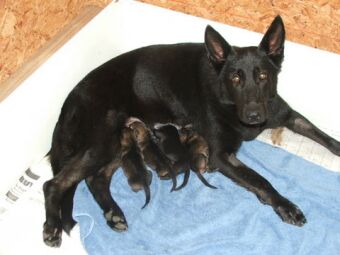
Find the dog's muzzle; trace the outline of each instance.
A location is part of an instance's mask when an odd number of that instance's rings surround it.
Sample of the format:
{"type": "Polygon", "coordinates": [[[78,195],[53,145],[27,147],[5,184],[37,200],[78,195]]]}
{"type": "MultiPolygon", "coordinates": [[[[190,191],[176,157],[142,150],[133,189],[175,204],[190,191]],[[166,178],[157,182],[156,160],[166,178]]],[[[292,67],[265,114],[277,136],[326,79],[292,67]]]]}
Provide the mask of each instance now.
{"type": "Polygon", "coordinates": [[[264,123],[267,119],[267,110],[264,104],[260,104],[255,102],[251,102],[245,105],[244,105],[242,113],[240,117],[241,121],[249,125],[255,125],[264,123]]]}

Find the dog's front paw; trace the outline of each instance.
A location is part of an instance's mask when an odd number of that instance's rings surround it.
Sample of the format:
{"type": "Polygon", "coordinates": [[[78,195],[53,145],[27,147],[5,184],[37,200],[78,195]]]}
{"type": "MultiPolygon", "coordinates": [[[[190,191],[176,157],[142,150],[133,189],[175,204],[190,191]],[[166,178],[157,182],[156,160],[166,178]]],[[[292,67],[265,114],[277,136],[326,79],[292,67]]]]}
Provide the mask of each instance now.
{"type": "Polygon", "coordinates": [[[126,231],[128,229],[128,225],[124,215],[122,213],[118,212],[115,211],[111,209],[111,210],[105,213],[104,215],[108,225],[109,225],[109,227],[115,231],[120,232],[126,231]]]}
{"type": "Polygon", "coordinates": [[[300,209],[295,205],[288,200],[284,198],[274,207],[275,211],[284,222],[294,225],[302,227],[307,221],[304,215],[300,209]]]}
{"type": "Polygon", "coordinates": [[[62,228],[57,226],[49,226],[46,222],[43,227],[43,239],[45,243],[45,244],[51,247],[60,247],[62,240],[61,235],[62,237],[62,228]]]}

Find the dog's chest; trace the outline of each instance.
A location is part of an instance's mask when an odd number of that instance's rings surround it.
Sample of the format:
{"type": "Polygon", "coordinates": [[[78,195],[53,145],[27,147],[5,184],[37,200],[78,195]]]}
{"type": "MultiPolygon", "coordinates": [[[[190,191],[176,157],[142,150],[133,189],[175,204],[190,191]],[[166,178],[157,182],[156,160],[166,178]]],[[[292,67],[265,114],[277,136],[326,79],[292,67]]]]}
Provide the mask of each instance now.
{"type": "Polygon", "coordinates": [[[241,134],[242,138],[243,141],[247,141],[254,140],[263,130],[262,128],[256,127],[246,127],[244,128],[243,129],[243,130],[241,134]]]}

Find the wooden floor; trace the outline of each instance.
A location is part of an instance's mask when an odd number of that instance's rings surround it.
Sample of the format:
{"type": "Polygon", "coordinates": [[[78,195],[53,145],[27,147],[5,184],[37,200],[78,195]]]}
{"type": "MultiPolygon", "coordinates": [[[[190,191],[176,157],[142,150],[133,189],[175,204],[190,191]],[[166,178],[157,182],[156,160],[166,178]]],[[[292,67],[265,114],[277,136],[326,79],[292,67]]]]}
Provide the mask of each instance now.
{"type": "MultiPolygon", "coordinates": [[[[288,40],[293,41],[340,54],[340,0],[289,0],[285,1],[275,0],[194,0],[190,1],[184,0],[142,0],[140,1],[182,12],[259,32],[264,32],[267,26],[275,15],[279,14],[283,17],[286,27],[288,40]]],[[[56,1],[34,0],[0,0],[0,84],[12,74],[24,63],[41,47],[47,42],[59,31],[80,13],[85,6],[92,5],[103,7],[110,3],[110,0],[60,0],[56,1]]]]}

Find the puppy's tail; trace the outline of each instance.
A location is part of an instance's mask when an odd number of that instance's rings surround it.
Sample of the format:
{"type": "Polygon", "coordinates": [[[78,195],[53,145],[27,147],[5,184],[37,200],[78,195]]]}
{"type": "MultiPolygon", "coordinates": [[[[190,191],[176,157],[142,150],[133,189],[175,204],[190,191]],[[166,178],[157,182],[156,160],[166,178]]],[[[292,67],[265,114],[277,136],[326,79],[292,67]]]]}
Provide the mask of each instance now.
{"type": "Polygon", "coordinates": [[[218,188],[214,186],[209,183],[198,170],[197,172],[195,172],[200,181],[206,186],[212,189],[216,189],[218,188]]]}
{"type": "Polygon", "coordinates": [[[188,168],[187,167],[184,171],[184,176],[182,184],[175,189],[175,191],[177,191],[183,188],[187,185],[190,175],[190,169],[188,168]]]}
{"type": "Polygon", "coordinates": [[[151,197],[150,192],[150,188],[146,183],[144,186],[145,197],[146,197],[145,203],[141,209],[143,209],[149,204],[150,200],[150,195],[151,197]]]}

